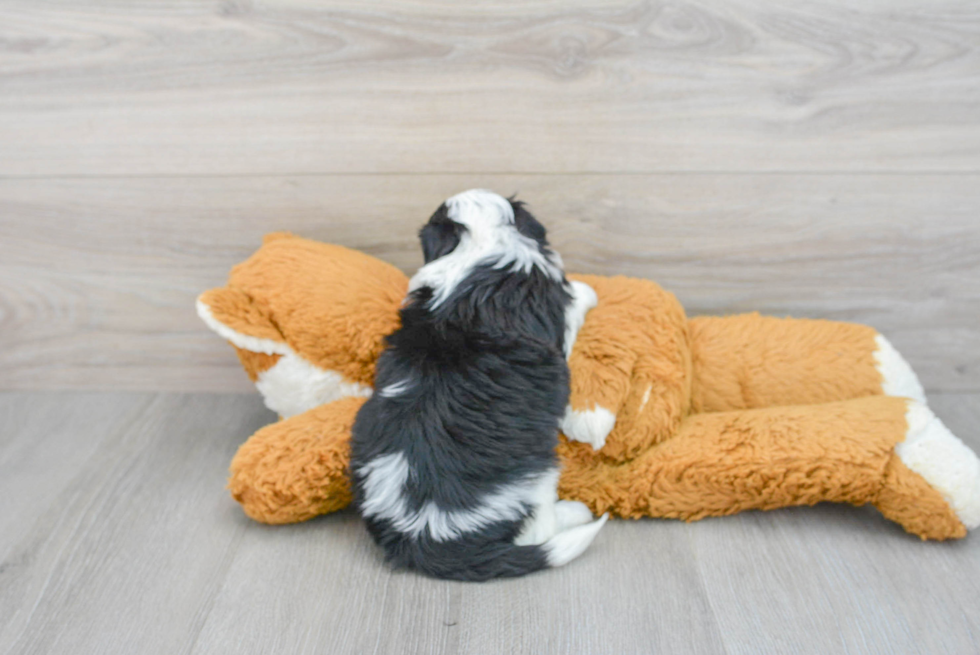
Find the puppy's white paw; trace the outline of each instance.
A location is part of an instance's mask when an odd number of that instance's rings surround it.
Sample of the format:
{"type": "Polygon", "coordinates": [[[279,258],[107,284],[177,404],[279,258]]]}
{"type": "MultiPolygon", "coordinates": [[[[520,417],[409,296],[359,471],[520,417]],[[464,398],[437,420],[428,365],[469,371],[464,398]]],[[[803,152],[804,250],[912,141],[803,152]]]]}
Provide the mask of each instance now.
{"type": "Polygon", "coordinates": [[[581,525],[559,533],[554,537],[543,544],[549,566],[556,567],[567,563],[582,554],[589,546],[598,532],[608,519],[608,514],[604,514],[602,517],[585,525],[581,525]]]}
{"type": "Polygon", "coordinates": [[[600,406],[596,405],[592,410],[577,411],[568,406],[560,425],[561,430],[569,439],[590,444],[596,450],[601,449],[605,444],[607,437],[615,426],[616,418],[612,412],[600,406]]]}
{"type": "Polygon", "coordinates": [[[593,515],[584,503],[577,501],[565,501],[561,500],[556,503],[555,508],[556,521],[559,532],[581,525],[587,524],[593,520],[593,515]]]}

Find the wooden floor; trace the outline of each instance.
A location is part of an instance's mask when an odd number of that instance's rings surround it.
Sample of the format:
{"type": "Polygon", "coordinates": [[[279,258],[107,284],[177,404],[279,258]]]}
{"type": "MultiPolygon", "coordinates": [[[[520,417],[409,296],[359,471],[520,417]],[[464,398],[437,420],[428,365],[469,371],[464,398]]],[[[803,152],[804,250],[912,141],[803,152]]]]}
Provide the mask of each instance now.
{"type": "Polygon", "coordinates": [[[649,277],[677,294],[691,314],[752,311],[865,322],[884,332],[919,372],[938,414],[968,443],[980,450],[980,3],[957,0],[678,0],[413,0],[90,0],[0,0],[0,653],[879,653],[980,653],[980,536],[948,544],[919,543],[869,509],[829,506],[745,515],[691,524],[655,520],[607,525],[587,555],[564,569],[487,585],[449,584],[387,570],[354,515],[341,514],[290,527],[266,527],[247,520],[222,487],[237,444],[274,417],[265,412],[232,351],[197,320],[192,301],[259,245],[263,233],[282,230],[361,249],[411,272],[421,261],[415,231],[443,198],[470,187],[487,187],[529,201],[571,271],[649,277]]]}
{"type": "MultiPolygon", "coordinates": [[[[223,489],[227,463],[242,438],[273,418],[256,395],[12,392],[0,394],[0,499],[0,652],[93,654],[404,653],[619,653],[975,653],[980,642],[980,545],[972,538],[954,543],[919,542],[868,508],[826,505],[683,523],[671,520],[615,521],[606,526],[588,552],[570,565],[517,580],[475,584],[436,581],[386,567],[356,515],[346,512],[294,526],[264,526],[248,520],[223,489]]],[[[980,395],[943,394],[931,399],[938,415],[979,449],[980,395]]]]}

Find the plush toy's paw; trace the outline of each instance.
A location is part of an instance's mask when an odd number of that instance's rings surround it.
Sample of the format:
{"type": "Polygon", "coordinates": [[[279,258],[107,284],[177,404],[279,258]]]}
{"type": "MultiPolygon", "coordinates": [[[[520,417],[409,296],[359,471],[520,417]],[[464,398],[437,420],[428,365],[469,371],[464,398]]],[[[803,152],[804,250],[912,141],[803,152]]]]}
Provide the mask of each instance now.
{"type": "Polygon", "coordinates": [[[597,451],[604,446],[607,437],[614,427],[616,422],[616,416],[608,410],[597,405],[591,410],[575,410],[568,406],[560,424],[561,430],[569,439],[589,444],[597,451]]]}
{"type": "Polygon", "coordinates": [[[556,503],[555,509],[556,520],[559,532],[591,522],[594,518],[592,513],[584,503],[577,501],[567,501],[561,500],[556,503]]]}
{"type": "Polygon", "coordinates": [[[257,521],[270,524],[293,523],[342,509],[351,502],[351,493],[348,476],[350,433],[357,414],[365,399],[352,397],[325,404],[293,417],[263,427],[241,446],[232,461],[228,487],[234,499],[241,503],[246,514],[257,521]]]}
{"type": "Polygon", "coordinates": [[[980,460],[972,450],[948,430],[926,405],[910,400],[906,415],[908,429],[906,439],[895,447],[895,451],[905,466],[918,474],[943,496],[968,531],[980,526],[980,460]]]}

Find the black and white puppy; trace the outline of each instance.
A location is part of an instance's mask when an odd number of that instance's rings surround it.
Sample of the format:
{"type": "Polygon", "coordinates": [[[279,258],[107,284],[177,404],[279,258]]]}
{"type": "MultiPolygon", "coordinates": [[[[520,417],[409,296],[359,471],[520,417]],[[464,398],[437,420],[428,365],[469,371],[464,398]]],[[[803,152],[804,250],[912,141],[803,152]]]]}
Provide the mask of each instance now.
{"type": "Polygon", "coordinates": [[[569,374],[563,351],[588,311],[565,278],[560,256],[549,248],[544,227],[520,204],[488,191],[472,190],[445,200],[420,233],[426,264],[411,279],[398,330],[387,338],[387,347],[378,362],[374,395],[357,414],[351,441],[351,466],[355,503],[369,530],[391,562],[437,577],[473,581],[521,575],[570,562],[587,548],[607,518],[595,520],[583,503],[557,500],[559,467],[555,452],[559,422],[565,411],[569,393],[569,374]]]}

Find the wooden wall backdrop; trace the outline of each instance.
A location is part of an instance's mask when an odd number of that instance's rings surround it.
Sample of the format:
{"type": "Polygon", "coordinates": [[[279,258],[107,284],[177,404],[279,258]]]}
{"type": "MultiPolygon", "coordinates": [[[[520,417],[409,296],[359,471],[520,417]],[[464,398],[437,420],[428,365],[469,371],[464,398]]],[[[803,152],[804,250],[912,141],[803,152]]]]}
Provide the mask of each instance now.
{"type": "Polygon", "coordinates": [[[236,391],[250,388],[231,351],[197,321],[192,300],[203,289],[222,284],[229,266],[250,254],[266,231],[285,230],[362,249],[410,271],[420,263],[414,231],[444,197],[474,185],[522,195],[546,224],[571,270],[651,277],[676,292],[692,313],[765,312],[868,322],[892,337],[932,391],[980,391],[980,4],[947,0],[641,2],[388,0],[262,2],[6,0],[0,4],[0,389],[148,389],[236,391]]]}

